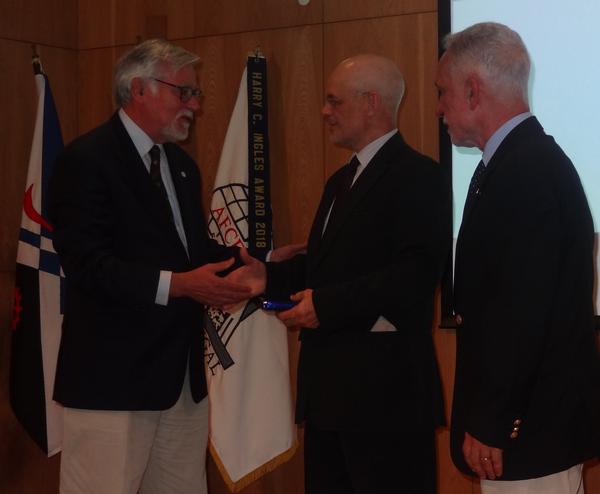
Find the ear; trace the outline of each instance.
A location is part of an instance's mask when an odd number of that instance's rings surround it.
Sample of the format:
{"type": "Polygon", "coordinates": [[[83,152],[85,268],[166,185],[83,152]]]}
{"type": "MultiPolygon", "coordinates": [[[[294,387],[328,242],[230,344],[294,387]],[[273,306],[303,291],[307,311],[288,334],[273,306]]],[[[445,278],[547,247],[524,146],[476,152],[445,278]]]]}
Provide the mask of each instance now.
{"type": "Polygon", "coordinates": [[[142,78],[137,77],[132,79],[131,86],[131,98],[134,100],[138,100],[143,99],[146,88],[145,88],[142,78]]]}
{"type": "Polygon", "coordinates": [[[368,113],[372,115],[377,112],[381,105],[381,96],[376,92],[371,91],[366,93],[365,97],[367,101],[368,109],[368,113]]]}
{"type": "Polygon", "coordinates": [[[468,76],[465,81],[465,94],[468,101],[469,109],[474,110],[480,105],[481,101],[481,80],[474,75],[468,76]]]}

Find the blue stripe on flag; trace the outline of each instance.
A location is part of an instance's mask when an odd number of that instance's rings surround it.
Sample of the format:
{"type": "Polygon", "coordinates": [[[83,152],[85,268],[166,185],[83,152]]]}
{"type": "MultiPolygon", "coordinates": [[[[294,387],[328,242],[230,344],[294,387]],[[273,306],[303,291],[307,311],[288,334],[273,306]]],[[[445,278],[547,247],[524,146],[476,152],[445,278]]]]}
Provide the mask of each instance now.
{"type": "MultiPolygon", "coordinates": [[[[44,218],[48,218],[48,194],[47,194],[50,178],[52,174],[54,163],[58,155],[63,149],[63,141],[58,116],[49,82],[47,77],[44,73],[45,87],[43,134],[42,163],[42,191],[41,214],[44,218]]],[[[41,231],[51,237],[51,234],[43,227],[41,231]]]]}
{"type": "Polygon", "coordinates": [[[22,227],[20,230],[19,240],[35,247],[39,248],[41,244],[41,236],[28,230],[22,227]]]}
{"type": "Polygon", "coordinates": [[[40,249],[40,256],[39,269],[42,271],[59,276],[60,276],[60,268],[59,259],[56,253],[40,249]]]}

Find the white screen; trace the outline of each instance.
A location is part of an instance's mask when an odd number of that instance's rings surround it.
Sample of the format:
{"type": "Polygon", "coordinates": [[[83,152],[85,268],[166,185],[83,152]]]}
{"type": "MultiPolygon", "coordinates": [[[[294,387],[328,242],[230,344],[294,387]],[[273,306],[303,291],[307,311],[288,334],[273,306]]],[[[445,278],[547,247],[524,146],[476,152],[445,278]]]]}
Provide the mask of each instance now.
{"type": "MultiPolygon", "coordinates": [[[[598,157],[600,150],[599,99],[596,94],[600,87],[600,57],[596,54],[599,42],[600,4],[598,0],[451,0],[451,32],[459,31],[477,22],[490,21],[500,22],[507,25],[519,33],[528,49],[532,62],[532,68],[529,88],[531,110],[543,126],[547,134],[552,135],[574,163],[583,184],[594,220],[595,229],[598,233],[600,222],[600,166],[598,157]]],[[[457,148],[453,145],[454,233],[455,239],[458,232],[469,180],[482,154],[478,149],[457,148]]],[[[600,294],[596,293],[596,314],[600,313],[600,294]]],[[[600,266],[600,255],[596,252],[596,266],[600,266]]]]}

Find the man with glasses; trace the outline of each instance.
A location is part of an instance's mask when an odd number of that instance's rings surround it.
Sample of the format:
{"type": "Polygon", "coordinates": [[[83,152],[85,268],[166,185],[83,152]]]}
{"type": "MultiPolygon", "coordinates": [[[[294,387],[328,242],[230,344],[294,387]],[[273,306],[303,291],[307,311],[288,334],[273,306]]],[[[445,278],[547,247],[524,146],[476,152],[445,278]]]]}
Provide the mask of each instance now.
{"type": "Polygon", "coordinates": [[[221,306],[248,298],[248,288],[216,275],[233,264],[231,252],[208,238],[201,205],[199,172],[193,160],[175,143],[185,140],[200,104],[195,68],[198,56],[162,40],[149,40],[134,47],[118,61],[114,74],[114,94],[119,110],[104,124],[72,142],[58,159],[51,187],[51,220],[54,226],[54,244],[66,276],[65,315],[53,398],[65,406],[63,447],[60,480],[60,493],[206,493],[205,458],[208,422],[208,403],[203,361],[202,317],[204,305],[221,306]]]}
{"type": "Polygon", "coordinates": [[[271,298],[290,298],[298,304],[277,315],[288,327],[301,327],[296,420],[304,423],[305,493],[310,494],[366,494],[396,492],[416,494],[436,493],[435,428],[443,422],[442,397],[431,332],[435,290],[450,249],[450,186],[448,170],[411,148],[398,131],[397,116],[405,85],[401,72],[392,60],[375,54],[362,54],[340,61],[327,80],[322,113],[332,144],[350,150],[353,158],[328,179],[310,232],[307,253],[281,263],[262,263],[245,258],[248,264],[231,274],[232,279],[242,279],[252,285],[254,294],[265,292],[271,298]]]}

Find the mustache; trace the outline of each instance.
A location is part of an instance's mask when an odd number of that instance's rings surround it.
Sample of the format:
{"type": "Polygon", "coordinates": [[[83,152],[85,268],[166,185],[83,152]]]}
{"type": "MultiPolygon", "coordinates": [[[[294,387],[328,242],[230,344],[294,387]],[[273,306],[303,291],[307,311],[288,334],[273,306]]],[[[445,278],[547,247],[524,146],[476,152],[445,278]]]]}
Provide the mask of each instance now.
{"type": "Polygon", "coordinates": [[[191,110],[187,109],[183,109],[177,113],[176,118],[184,117],[189,119],[192,120],[193,120],[194,116],[194,114],[191,110]]]}

